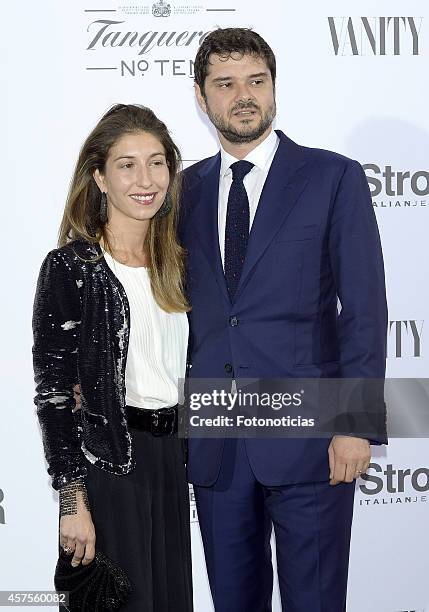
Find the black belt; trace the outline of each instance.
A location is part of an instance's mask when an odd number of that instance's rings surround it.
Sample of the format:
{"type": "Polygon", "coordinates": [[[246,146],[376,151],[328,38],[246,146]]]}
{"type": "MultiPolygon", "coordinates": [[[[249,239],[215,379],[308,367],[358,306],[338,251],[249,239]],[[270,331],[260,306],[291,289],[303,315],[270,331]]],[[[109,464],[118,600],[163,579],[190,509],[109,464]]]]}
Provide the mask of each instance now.
{"type": "Polygon", "coordinates": [[[172,435],[178,431],[178,410],[177,405],[169,408],[163,408],[155,410],[142,409],[126,405],[125,410],[127,419],[128,427],[149,432],[155,436],[165,436],[172,435]]]}

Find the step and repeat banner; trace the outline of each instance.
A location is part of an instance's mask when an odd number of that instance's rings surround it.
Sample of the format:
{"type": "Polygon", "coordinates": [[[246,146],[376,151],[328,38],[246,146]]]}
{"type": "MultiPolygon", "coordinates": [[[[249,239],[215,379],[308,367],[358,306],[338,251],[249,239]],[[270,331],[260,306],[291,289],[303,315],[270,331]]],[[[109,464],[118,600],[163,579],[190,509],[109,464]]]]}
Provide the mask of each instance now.
{"type": "MultiPolygon", "coordinates": [[[[34,395],[31,356],[31,312],[36,279],[43,256],[56,245],[57,232],[73,167],[83,140],[106,109],[117,102],[149,105],[166,122],[181,150],[186,166],[217,151],[216,133],[196,106],[193,90],[193,59],[204,36],[218,26],[250,26],[267,39],[277,56],[278,68],[276,125],[301,144],[334,150],[361,161],[367,176],[380,229],[384,251],[389,304],[388,377],[423,378],[429,374],[428,318],[429,290],[429,114],[428,110],[429,6],[419,0],[338,0],[289,2],[282,0],[167,0],[120,2],[113,0],[35,1],[4,4],[1,42],[3,139],[0,150],[2,174],[2,384],[3,406],[0,430],[0,590],[51,590],[57,549],[57,495],[52,491],[45,468],[40,435],[32,399],[34,395]]],[[[348,600],[348,612],[429,611],[428,561],[429,547],[429,445],[427,439],[393,439],[388,447],[375,448],[368,479],[357,482],[348,600]]],[[[191,490],[191,511],[196,612],[210,612],[212,608],[196,512],[191,490]]],[[[282,610],[276,585],[273,596],[273,610],[282,610]]],[[[403,419],[407,418],[406,396],[403,403],[403,419]]]]}

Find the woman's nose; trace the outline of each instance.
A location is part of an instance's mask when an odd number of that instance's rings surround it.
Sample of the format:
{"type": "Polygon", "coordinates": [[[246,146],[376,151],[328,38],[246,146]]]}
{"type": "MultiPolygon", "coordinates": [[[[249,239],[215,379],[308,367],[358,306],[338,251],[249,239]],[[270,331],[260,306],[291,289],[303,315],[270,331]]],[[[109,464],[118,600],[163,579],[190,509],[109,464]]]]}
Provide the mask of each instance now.
{"type": "Polygon", "coordinates": [[[148,188],[151,186],[152,182],[150,170],[145,166],[141,166],[138,168],[137,179],[137,184],[142,187],[144,188],[148,188]]]}

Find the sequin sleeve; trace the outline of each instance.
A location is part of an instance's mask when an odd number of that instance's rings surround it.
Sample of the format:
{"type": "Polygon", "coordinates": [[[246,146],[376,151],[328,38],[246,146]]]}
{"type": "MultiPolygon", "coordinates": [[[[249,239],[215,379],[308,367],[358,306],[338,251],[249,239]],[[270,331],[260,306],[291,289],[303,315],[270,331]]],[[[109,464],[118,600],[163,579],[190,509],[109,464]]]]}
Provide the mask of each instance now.
{"type": "Polygon", "coordinates": [[[78,431],[72,411],[75,405],[73,394],[73,386],[78,382],[77,367],[79,332],[81,313],[78,289],[73,273],[72,265],[59,249],[48,254],[41,267],[36,291],[33,314],[33,360],[36,389],[35,403],[41,428],[45,455],[48,465],[48,472],[52,478],[52,487],[58,490],[73,480],[85,477],[86,471],[83,454],[80,447],[78,431]]]}

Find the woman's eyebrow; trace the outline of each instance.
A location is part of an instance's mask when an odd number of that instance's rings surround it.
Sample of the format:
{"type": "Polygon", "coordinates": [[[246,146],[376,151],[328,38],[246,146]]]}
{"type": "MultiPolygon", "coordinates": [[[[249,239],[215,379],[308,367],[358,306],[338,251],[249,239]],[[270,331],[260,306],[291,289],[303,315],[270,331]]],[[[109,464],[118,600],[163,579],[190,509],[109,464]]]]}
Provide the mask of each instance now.
{"type": "MultiPolygon", "coordinates": [[[[122,155],[112,160],[115,162],[121,159],[135,159],[136,156],[132,155],[122,155]]],[[[160,155],[165,157],[165,153],[163,152],[153,152],[149,157],[151,158],[156,156],[160,156],[160,155]]]]}

